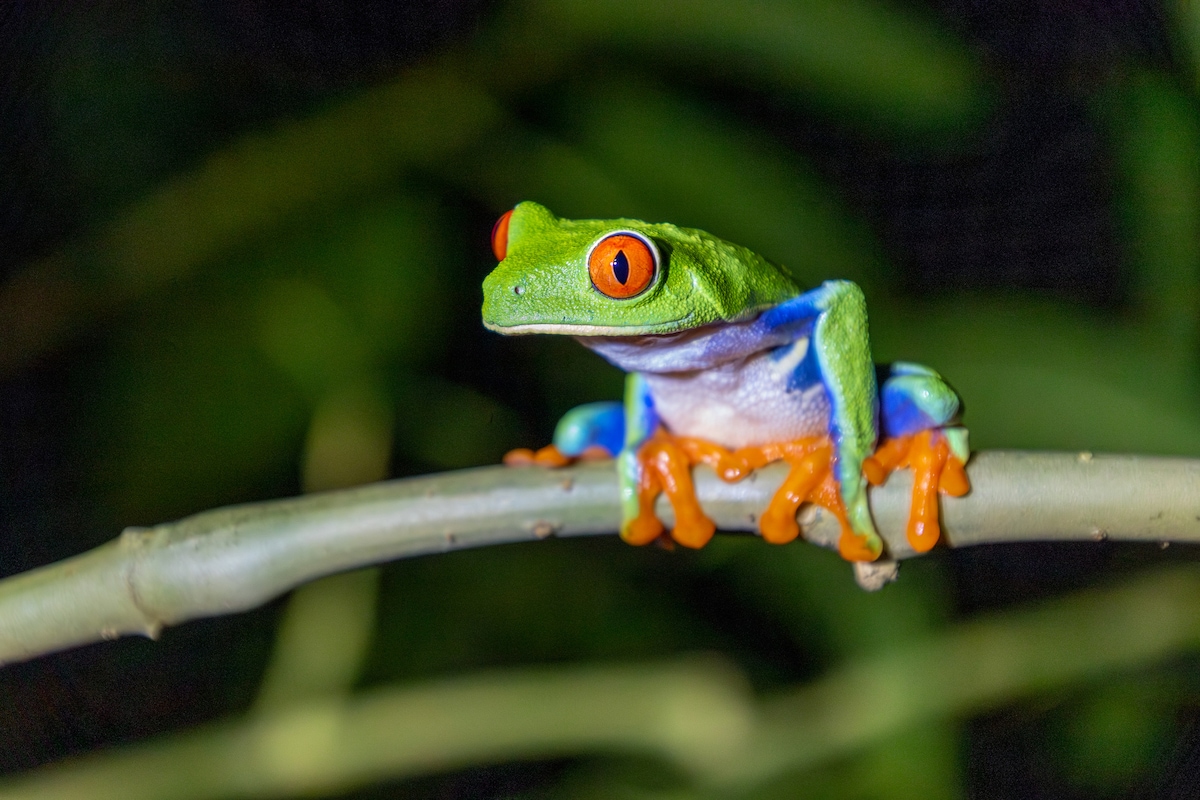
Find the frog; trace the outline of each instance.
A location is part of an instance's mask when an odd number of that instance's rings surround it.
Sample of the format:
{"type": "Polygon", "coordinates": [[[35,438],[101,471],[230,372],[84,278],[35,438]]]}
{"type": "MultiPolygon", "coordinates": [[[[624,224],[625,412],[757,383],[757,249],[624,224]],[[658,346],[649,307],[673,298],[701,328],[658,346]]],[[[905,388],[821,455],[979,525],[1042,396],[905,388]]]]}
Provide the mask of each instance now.
{"type": "Polygon", "coordinates": [[[850,280],[830,280],[805,291],[783,265],[701,230],[633,219],[564,220],[536,202],[524,201],[502,215],[492,229],[492,248],[498,264],[483,281],[482,324],[503,335],[552,334],[570,336],[626,373],[623,401],[598,401],[573,408],[559,420],[549,446],[509,451],[504,464],[555,467],[598,458],[615,458],[620,494],[620,537],[634,546],[655,542],[698,549],[710,542],[717,528],[697,499],[692,469],[702,464],[727,482],[740,481],[769,464],[784,461],[788,473],[756,523],[763,541],[783,545],[801,536],[798,511],[809,502],[833,515],[841,527],[836,549],[847,562],[874,562],[886,551],[871,514],[867,487],[880,485],[897,469],[910,468],[914,476],[906,538],[915,553],[928,552],[940,539],[939,494],[962,496],[971,488],[965,469],[970,453],[960,397],[935,370],[909,361],[878,365],[872,360],[864,292],[850,280]],[[670,532],[656,514],[657,500],[665,493],[675,521],[670,532]]]}

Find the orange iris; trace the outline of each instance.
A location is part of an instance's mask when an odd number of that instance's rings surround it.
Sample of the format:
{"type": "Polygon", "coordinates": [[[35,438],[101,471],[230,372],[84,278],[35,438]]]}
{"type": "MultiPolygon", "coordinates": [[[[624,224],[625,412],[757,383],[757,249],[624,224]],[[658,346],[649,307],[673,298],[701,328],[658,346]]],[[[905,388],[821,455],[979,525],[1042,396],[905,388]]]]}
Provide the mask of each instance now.
{"type": "Polygon", "coordinates": [[[509,224],[513,211],[509,210],[499,218],[492,228],[491,240],[493,252],[498,261],[503,261],[506,256],[508,240],[509,224]]]}
{"type": "Polygon", "coordinates": [[[591,280],[596,289],[607,296],[616,299],[630,298],[644,291],[655,277],[656,258],[647,242],[632,234],[617,233],[610,235],[596,244],[589,255],[588,264],[591,280]]]}

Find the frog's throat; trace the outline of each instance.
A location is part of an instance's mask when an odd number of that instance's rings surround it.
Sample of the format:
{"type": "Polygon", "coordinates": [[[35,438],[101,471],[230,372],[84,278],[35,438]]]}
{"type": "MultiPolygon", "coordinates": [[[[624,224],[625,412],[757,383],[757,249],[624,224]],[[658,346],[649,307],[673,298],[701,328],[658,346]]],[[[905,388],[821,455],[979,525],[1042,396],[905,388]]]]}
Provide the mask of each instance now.
{"type": "Polygon", "coordinates": [[[600,336],[576,335],[576,340],[627,372],[662,373],[678,373],[717,368],[760,352],[791,343],[804,336],[792,331],[774,330],[763,324],[760,316],[738,322],[718,322],[669,334],[648,335],[600,336]]]}

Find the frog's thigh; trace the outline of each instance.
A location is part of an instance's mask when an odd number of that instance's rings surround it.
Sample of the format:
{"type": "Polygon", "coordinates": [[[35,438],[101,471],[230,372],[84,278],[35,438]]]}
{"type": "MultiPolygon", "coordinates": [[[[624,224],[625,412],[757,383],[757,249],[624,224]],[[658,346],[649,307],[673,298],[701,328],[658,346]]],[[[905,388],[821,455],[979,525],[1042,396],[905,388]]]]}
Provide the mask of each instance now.
{"type": "Polygon", "coordinates": [[[619,402],[595,402],[578,406],[567,412],[560,420],[555,429],[553,443],[564,455],[574,457],[582,455],[592,447],[601,447],[614,457],[622,448],[625,437],[625,422],[623,405],[619,402]]]}
{"type": "Polygon", "coordinates": [[[960,411],[961,404],[957,395],[935,371],[921,365],[899,362],[889,368],[890,373],[883,382],[880,391],[880,411],[882,432],[886,438],[908,436],[927,430],[944,427],[955,423],[960,411]]]}

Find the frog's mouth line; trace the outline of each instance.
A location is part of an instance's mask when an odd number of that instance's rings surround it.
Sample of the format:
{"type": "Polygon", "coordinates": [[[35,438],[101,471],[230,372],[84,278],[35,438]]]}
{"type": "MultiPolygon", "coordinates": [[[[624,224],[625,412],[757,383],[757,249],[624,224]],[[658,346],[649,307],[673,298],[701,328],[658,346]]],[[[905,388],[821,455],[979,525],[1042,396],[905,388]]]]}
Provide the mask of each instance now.
{"type": "Polygon", "coordinates": [[[636,326],[610,326],[556,323],[532,323],[504,326],[484,321],[485,328],[506,335],[543,334],[563,334],[573,336],[582,336],[627,337],[649,335],[655,336],[676,334],[686,329],[690,320],[694,315],[690,313],[680,318],[650,325],[636,326]]]}

